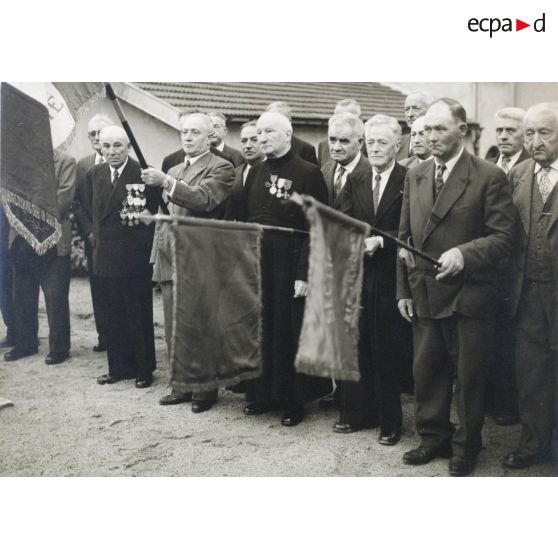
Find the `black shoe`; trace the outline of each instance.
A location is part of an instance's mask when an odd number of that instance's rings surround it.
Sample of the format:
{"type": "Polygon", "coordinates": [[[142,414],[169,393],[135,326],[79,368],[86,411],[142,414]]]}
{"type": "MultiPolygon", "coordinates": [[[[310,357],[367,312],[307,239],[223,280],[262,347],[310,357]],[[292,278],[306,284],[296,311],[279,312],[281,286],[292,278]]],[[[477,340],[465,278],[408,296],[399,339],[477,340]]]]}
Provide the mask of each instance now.
{"type": "Polygon", "coordinates": [[[476,464],[476,457],[464,457],[456,456],[450,459],[449,466],[449,473],[451,476],[455,476],[459,477],[466,476],[473,472],[476,464]]]}
{"type": "Polygon", "coordinates": [[[181,395],[170,394],[163,397],[159,400],[159,404],[164,406],[169,405],[175,405],[183,403],[192,401],[192,392],[181,395]]]}
{"type": "Polygon", "coordinates": [[[357,427],[347,423],[340,422],[336,422],[332,428],[333,432],[346,434],[355,432],[361,429],[360,427],[357,427]]]}
{"type": "Polygon", "coordinates": [[[396,445],[400,440],[401,436],[400,431],[394,431],[390,432],[380,432],[379,438],[378,440],[381,445],[392,446],[396,445]]]}
{"type": "Polygon", "coordinates": [[[197,401],[193,401],[191,408],[192,412],[195,413],[201,413],[211,409],[215,403],[215,400],[199,400],[197,401]]]}
{"type": "Polygon", "coordinates": [[[123,380],[125,378],[120,378],[112,376],[109,374],[105,374],[98,377],[97,378],[97,383],[101,385],[107,384],[111,384],[116,383],[123,380]]]}
{"type": "Polygon", "coordinates": [[[0,340],[0,349],[10,348],[15,346],[15,340],[13,340],[7,337],[3,338],[5,339],[0,340]]]}
{"type": "Polygon", "coordinates": [[[15,361],[38,353],[38,349],[30,349],[24,350],[16,347],[9,351],[4,354],[4,360],[10,362],[15,361]]]}
{"type": "Polygon", "coordinates": [[[93,347],[93,351],[96,352],[103,352],[107,351],[107,347],[106,344],[99,343],[93,347]]]}
{"type": "Polygon", "coordinates": [[[548,460],[548,456],[546,452],[540,453],[536,453],[534,454],[525,450],[519,449],[508,454],[502,462],[502,466],[506,468],[518,469],[526,468],[539,463],[542,463],[548,460]]]}
{"type": "Polygon", "coordinates": [[[304,416],[304,410],[301,408],[299,409],[290,410],[284,413],[281,420],[281,424],[284,426],[295,426],[299,424],[303,420],[304,416]]]}
{"type": "Polygon", "coordinates": [[[69,351],[65,351],[61,352],[53,352],[49,353],[45,359],[45,363],[48,365],[52,365],[59,364],[63,362],[68,359],[69,355],[69,351]]]}
{"type": "Polygon", "coordinates": [[[435,458],[438,457],[442,457],[446,458],[452,456],[452,451],[449,445],[436,446],[438,447],[420,446],[413,450],[406,452],[403,456],[403,460],[406,464],[415,465],[427,464],[435,458]]]}
{"type": "Polygon", "coordinates": [[[139,389],[147,388],[151,386],[153,382],[153,378],[148,378],[150,379],[136,379],[135,382],[135,387],[139,389]]]}
{"type": "Polygon", "coordinates": [[[249,403],[244,407],[243,411],[245,415],[250,416],[255,416],[267,413],[273,410],[272,406],[270,405],[255,403],[249,403]]]}
{"type": "Polygon", "coordinates": [[[494,416],[494,421],[497,425],[504,426],[514,425],[519,423],[519,415],[515,413],[501,413],[494,416]]]}

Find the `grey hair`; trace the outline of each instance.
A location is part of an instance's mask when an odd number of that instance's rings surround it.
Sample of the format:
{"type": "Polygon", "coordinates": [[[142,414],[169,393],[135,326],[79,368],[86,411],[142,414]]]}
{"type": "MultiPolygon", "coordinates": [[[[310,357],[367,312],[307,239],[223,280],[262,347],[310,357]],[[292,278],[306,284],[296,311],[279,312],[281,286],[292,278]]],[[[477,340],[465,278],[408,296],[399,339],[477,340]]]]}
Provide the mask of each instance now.
{"type": "Polygon", "coordinates": [[[557,124],[558,122],[558,103],[552,102],[545,102],[543,103],[539,103],[530,107],[526,112],[524,119],[524,124],[527,119],[532,113],[541,112],[550,112],[554,114],[557,124]]]}
{"type": "Polygon", "coordinates": [[[258,124],[260,119],[264,117],[271,116],[278,119],[284,127],[284,131],[290,131],[292,134],[292,125],[289,119],[283,114],[279,112],[273,111],[267,111],[261,114],[258,120],[258,124]]]}
{"type": "Polygon", "coordinates": [[[266,108],[266,112],[276,112],[281,114],[285,116],[290,121],[292,117],[292,111],[290,106],[286,102],[280,101],[272,101],[266,108]]]}
{"type": "Polygon", "coordinates": [[[241,131],[245,128],[251,126],[257,126],[257,120],[252,120],[247,122],[246,122],[241,125],[240,130],[241,131]]]}
{"type": "Polygon", "coordinates": [[[89,127],[95,122],[102,122],[107,126],[114,126],[114,121],[107,115],[103,113],[99,113],[97,114],[96,114],[90,119],[88,123],[88,127],[89,127]]]}
{"type": "Polygon", "coordinates": [[[343,112],[334,114],[330,117],[328,123],[328,127],[337,124],[346,124],[350,126],[354,134],[359,138],[364,136],[364,125],[361,119],[353,113],[347,112],[343,112]]]}
{"type": "Polygon", "coordinates": [[[421,97],[424,101],[424,102],[427,107],[431,104],[432,104],[435,99],[436,98],[432,95],[424,91],[420,90],[413,90],[406,95],[405,102],[406,102],[409,97],[413,96],[417,96],[421,97]]]}
{"type": "Polygon", "coordinates": [[[126,132],[122,127],[114,125],[110,125],[102,129],[100,133],[100,139],[102,140],[103,137],[109,134],[116,134],[116,133],[120,135],[127,140],[129,145],[129,140],[128,136],[126,132]]]}
{"type": "Polygon", "coordinates": [[[226,126],[227,122],[227,118],[223,113],[214,111],[211,111],[206,114],[210,117],[217,117],[221,120],[222,120],[225,126],[226,126]]]}
{"type": "Polygon", "coordinates": [[[497,111],[494,116],[494,118],[498,118],[509,119],[513,120],[517,122],[522,126],[526,112],[525,110],[517,107],[507,107],[497,111]]]}
{"type": "Polygon", "coordinates": [[[213,124],[208,114],[200,112],[191,112],[193,113],[188,113],[180,116],[180,122],[185,118],[192,116],[195,116],[200,118],[204,123],[206,127],[208,133],[211,133],[213,130],[213,124]]]}
{"type": "Polygon", "coordinates": [[[398,121],[394,117],[378,114],[372,117],[364,123],[365,132],[368,132],[369,129],[377,125],[386,125],[393,131],[397,138],[400,138],[402,134],[402,129],[398,121]]]}
{"type": "Polygon", "coordinates": [[[335,109],[336,112],[350,112],[359,116],[361,115],[361,107],[359,103],[354,99],[348,98],[349,99],[344,99],[337,102],[335,109]],[[357,108],[358,112],[354,113],[348,109],[352,106],[357,108]]]}

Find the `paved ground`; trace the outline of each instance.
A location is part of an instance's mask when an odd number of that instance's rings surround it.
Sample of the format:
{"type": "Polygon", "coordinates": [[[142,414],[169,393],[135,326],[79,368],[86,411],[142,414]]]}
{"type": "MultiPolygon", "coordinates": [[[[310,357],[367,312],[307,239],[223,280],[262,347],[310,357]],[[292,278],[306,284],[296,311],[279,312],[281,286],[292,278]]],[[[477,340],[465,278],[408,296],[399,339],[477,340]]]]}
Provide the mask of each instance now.
{"type": "MultiPolygon", "coordinates": [[[[38,355],[9,364],[0,359],[0,396],[12,399],[14,406],[0,410],[0,476],[11,476],[447,476],[447,460],[440,459],[419,468],[402,464],[401,455],[418,444],[412,421],[412,400],[408,396],[404,402],[404,433],[400,444],[390,449],[377,444],[377,429],[346,435],[333,434],[331,428],[338,415],[333,411],[323,411],[313,404],[305,421],[293,429],[280,426],[278,413],[251,418],[242,415],[243,397],[222,390],[219,402],[211,411],[197,415],[191,413],[189,403],[167,408],[158,405],[158,399],[167,392],[168,367],[163,336],[162,300],[155,296],[156,343],[158,359],[156,380],[151,388],[137,391],[130,380],[107,387],[95,384],[95,377],[106,372],[106,355],[92,353],[95,336],[88,285],[84,279],[73,279],[71,287],[72,328],[72,358],[59,366],[46,366],[43,361],[48,351],[46,317],[42,303],[40,318],[40,350],[38,355]]],[[[513,448],[518,436],[518,427],[499,427],[487,421],[484,431],[484,446],[475,476],[552,476],[550,468],[542,464],[520,473],[510,473],[499,466],[502,456],[513,448]]]]}

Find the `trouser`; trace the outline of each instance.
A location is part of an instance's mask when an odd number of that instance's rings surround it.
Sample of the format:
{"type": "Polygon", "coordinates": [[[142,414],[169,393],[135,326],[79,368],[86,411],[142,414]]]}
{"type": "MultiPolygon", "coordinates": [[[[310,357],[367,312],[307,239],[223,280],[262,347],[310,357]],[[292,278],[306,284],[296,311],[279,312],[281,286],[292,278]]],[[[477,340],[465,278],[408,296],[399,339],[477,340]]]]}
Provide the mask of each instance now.
{"type": "Polygon", "coordinates": [[[93,260],[92,255],[92,249],[88,241],[84,239],[84,249],[87,260],[92,303],[95,323],[98,339],[98,344],[102,346],[106,346],[106,337],[105,326],[103,316],[101,311],[102,303],[100,300],[100,295],[99,278],[93,274],[93,268],[92,264],[93,260]]]}
{"type": "Polygon", "coordinates": [[[482,447],[481,433],[484,417],[484,400],[487,373],[490,368],[493,349],[494,323],[492,319],[483,320],[455,314],[451,317],[440,319],[418,318],[413,325],[414,346],[415,414],[417,431],[424,446],[435,447],[451,442],[455,456],[474,457],[482,447]],[[456,381],[454,394],[458,419],[456,431],[450,420],[450,414],[454,376],[456,381]]]}
{"type": "Polygon", "coordinates": [[[66,352],[70,351],[70,328],[69,293],[71,266],[70,256],[57,256],[54,249],[41,256],[35,254],[20,236],[13,243],[11,252],[14,268],[14,283],[13,287],[16,330],[16,345],[19,350],[32,351],[37,349],[38,341],[38,315],[39,289],[42,288],[44,294],[49,330],[49,349],[50,353],[66,352]]]}
{"type": "Polygon", "coordinates": [[[136,378],[142,380],[150,380],[156,367],[153,318],[152,289],[150,277],[99,277],[101,310],[106,318],[107,350],[108,367],[110,375],[119,378],[136,378]]]}
{"type": "MultiPolygon", "coordinates": [[[[171,356],[171,347],[173,335],[173,307],[174,303],[173,286],[172,280],[160,283],[163,300],[163,307],[165,330],[165,338],[168,352],[169,360],[171,356]]],[[[205,391],[194,392],[191,398],[195,401],[216,401],[218,394],[218,390],[209,390],[205,391]]],[[[171,380],[172,394],[178,397],[182,397],[189,394],[182,389],[173,385],[172,370],[171,371],[171,380]]]]}
{"type": "Polygon", "coordinates": [[[557,457],[558,441],[558,434],[556,430],[558,423],[558,353],[550,347],[556,347],[556,340],[552,339],[557,300],[555,282],[536,282],[526,281],[522,293],[517,313],[516,365],[521,431],[519,448],[535,455],[545,452],[552,446],[553,454],[557,457]]]}
{"type": "Polygon", "coordinates": [[[0,310],[6,329],[6,338],[11,344],[15,343],[16,332],[15,331],[15,316],[13,302],[13,271],[11,259],[8,251],[0,253],[0,310]]]}

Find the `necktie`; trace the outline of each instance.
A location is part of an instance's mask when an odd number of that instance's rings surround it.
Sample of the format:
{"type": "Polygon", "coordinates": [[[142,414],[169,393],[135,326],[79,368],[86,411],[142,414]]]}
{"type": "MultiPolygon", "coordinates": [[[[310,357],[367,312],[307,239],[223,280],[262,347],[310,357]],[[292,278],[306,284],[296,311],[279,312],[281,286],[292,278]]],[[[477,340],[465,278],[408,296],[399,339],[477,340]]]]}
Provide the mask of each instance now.
{"type": "Polygon", "coordinates": [[[550,194],[552,189],[548,175],[550,168],[548,167],[542,167],[539,172],[538,182],[539,190],[543,200],[545,204],[550,194]]]}
{"type": "Polygon", "coordinates": [[[501,161],[502,169],[507,173],[509,170],[509,164],[511,160],[510,157],[506,156],[503,156],[501,161]]]}
{"type": "Polygon", "coordinates": [[[445,172],[446,168],[445,164],[442,164],[437,167],[437,169],[435,178],[435,182],[434,199],[437,199],[441,190],[444,185],[443,174],[445,172]]]}
{"type": "Polygon", "coordinates": [[[117,169],[114,169],[113,172],[112,184],[114,189],[117,186],[119,177],[119,174],[117,169]]]}
{"type": "Polygon", "coordinates": [[[342,178],[345,172],[346,172],[346,168],[342,166],[339,166],[339,169],[337,173],[337,177],[334,183],[334,199],[336,199],[340,192],[342,188],[342,178]]]}
{"type": "Polygon", "coordinates": [[[375,183],[373,189],[373,198],[374,212],[376,213],[378,208],[380,196],[381,175],[377,173],[375,176],[375,183]]]}

